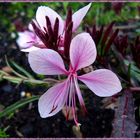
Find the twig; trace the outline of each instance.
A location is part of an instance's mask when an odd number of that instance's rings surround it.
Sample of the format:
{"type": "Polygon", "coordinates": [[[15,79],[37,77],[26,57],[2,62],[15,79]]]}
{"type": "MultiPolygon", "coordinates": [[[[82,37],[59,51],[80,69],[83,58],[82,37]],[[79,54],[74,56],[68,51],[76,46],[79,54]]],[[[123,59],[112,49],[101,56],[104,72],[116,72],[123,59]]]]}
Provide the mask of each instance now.
{"type": "Polygon", "coordinates": [[[130,90],[133,91],[140,91],[140,87],[130,87],[130,90]]]}
{"type": "Polygon", "coordinates": [[[125,30],[129,30],[127,29],[131,30],[129,29],[134,29],[139,27],[139,25],[129,25],[125,26],[114,26],[114,28],[112,29],[116,30],[114,29],[125,30]]]}

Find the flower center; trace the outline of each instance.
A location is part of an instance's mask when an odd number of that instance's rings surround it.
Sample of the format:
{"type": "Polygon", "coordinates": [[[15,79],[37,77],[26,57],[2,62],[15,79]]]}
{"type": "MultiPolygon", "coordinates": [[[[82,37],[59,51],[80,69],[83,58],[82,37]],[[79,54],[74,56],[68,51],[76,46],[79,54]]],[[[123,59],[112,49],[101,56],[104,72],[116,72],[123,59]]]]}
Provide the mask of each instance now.
{"type": "Polygon", "coordinates": [[[69,71],[69,75],[75,77],[77,77],[77,72],[72,68],[70,68],[69,71]]]}

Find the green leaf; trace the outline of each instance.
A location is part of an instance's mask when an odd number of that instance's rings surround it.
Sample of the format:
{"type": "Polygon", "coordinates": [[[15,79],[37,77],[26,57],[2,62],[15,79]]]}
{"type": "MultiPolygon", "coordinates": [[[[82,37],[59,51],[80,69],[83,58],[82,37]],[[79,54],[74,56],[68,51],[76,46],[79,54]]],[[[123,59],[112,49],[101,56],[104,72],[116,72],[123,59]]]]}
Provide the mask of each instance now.
{"type": "Polygon", "coordinates": [[[7,56],[5,56],[5,58],[7,66],[11,68],[13,73],[18,76],[24,79],[26,79],[28,78],[20,74],[13,69],[8,61],[7,56]]]}
{"type": "Polygon", "coordinates": [[[132,77],[133,77],[139,81],[140,83],[140,74],[134,71],[131,71],[131,73],[132,77]]]}
{"type": "Polygon", "coordinates": [[[13,61],[10,62],[14,65],[12,66],[16,66],[14,67],[18,69],[16,70],[18,70],[24,74],[25,74],[25,76],[29,77],[27,78],[32,78],[33,80],[34,77],[22,67],[18,65],[18,64],[13,61]]]}
{"type": "Polygon", "coordinates": [[[130,62],[126,60],[124,60],[124,62],[128,67],[129,70],[129,66],[130,64],[131,66],[129,71],[131,72],[129,72],[131,77],[135,78],[136,80],[140,81],[140,69],[136,66],[134,62],[130,62]]]}
{"type": "Polygon", "coordinates": [[[21,101],[18,101],[15,103],[9,106],[2,111],[0,113],[0,118],[8,115],[14,112],[18,109],[31,102],[35,101],[39,99],[39,96],[34,96],[29,98],[28,98],[20,100],[21,101]]]}
{"type": "Polygon", "coordinates": [[[64,2],[63,4],[62,2],[65,12],[66,15],[67,13],[67,7],[69,3],[70,2],[64,2]]]}
{"type": "Polygon", "coordinates": [[[131,70],[136,72],[140,74],[140,69],[136,66],[134,62],[129,62],[128,60],[124,60],[124,62],[128,67],[131,63],[131,70]]]}
{"type": "Polygon", "coordinates": [[[10,136],[7,134],[6,133],[3,129],[0,128],[0,138],[6,138],[10,136]]]}

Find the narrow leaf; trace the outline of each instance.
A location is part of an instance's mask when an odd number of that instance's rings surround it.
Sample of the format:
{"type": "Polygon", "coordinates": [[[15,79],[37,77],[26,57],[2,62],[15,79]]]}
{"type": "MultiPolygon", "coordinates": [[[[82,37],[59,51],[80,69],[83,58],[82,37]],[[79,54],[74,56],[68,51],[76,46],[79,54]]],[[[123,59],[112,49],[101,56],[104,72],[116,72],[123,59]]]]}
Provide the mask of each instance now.
{"type": "Polygon", "coordinates": [[[7,56],[5,56],[5,58],[7,66],[9,66],[12,70],[13,73],[18,76],[24,79],[28,78],[20,74],[13,69],[8,61],[7,56]]]}
{"type": "Polygon", "coordinates": [[[18,64],[13,61],[10,62],[16,67],[14,68],[16,68],[24,74],[29,78],[35,78],[33,76],[22,67],[18,65],[18,64]]]}
{"type": "Polygon", "coordinates": [[[21,101],[18,101],[15,103],[11,105],[6,108],[1,112],[0,113],[0,118],[8,115],[14,112],[18,109],[31,102],[35,101],[39,99],[39,96],[33,96],[33,97],[20,100],[21,101]]]}

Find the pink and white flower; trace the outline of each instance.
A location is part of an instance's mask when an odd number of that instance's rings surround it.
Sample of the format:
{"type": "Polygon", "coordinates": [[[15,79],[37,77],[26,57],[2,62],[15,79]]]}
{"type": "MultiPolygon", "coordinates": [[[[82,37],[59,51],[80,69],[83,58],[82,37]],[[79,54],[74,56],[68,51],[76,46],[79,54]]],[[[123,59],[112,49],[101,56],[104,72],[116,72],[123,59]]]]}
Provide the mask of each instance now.
{"type": "Polygon", "coordinates": [[[78,125],[78,122],[76,112],[76,95],[78,98],[81,106],[85,108],[85,106],[80,89],[78,85],[78,80],[82,81],[83,83],[87,85],[88,88],[98,96],[102,97],[106,97],[111,96],[121,91],[122,87],[120,82],[116,75],[111,71],[106,69],[102,69],[96,70],[86,74],[78,76],[77,71],[85,67],[90,65],[95,61],[97,53],[96,50],[95,44],[91,36],[87,33],[81,33],[72,39],[72,41],[70,45],[70,63],[69,70],[66,70],[65,67],[64,63],[61,57],[56,51],[49,49],[41,49],[37,51],[33,51],[29,53],[29,62],[31,67],[33,71],[39,74],[50,75],[60,75],[58,74],[66,75],[68,78],[61,83],[56,84],[56,85],[51,88],[40,97],[38,105],[40,116],[43,118],[49,117],[54,115],[60,111],[65,105],[66,107],[66,111],[68,115],[69,109],[70,108],[72,107],[72,110],[74,118],[76,125],[78,125]]]}
{"type": "MultiPolygon", "coordinates": [[[[65,22],[57,12],[56,12],[52,9],[48,7],[44,6],[40,6],[37,10],[36,15],[36,20],[42,30],[44,30],[44,27],[46,27],[46,18],[45,18],[47,15],[50,20],[52,28],[54,27],[55,21],[57,17],[59,21],[59,35],[62,35],[65,29],[65,22]]],[[[80,9],[72,15],[73,27],[73,31],[75,31],[79,26],[83,19],[87,13],[91,5],[91,3],[86,6],[80,9]]]]}
{"type": "MultiPolygon", "coordinates": [[[[40,6],[37,10],[36,15],[36,20],[33,20],[38,29],[40,29],[40,33],[41,31],[44,35],[47,29],[48,31],[48,28],[46,22],[46,15],[49,19],[51,24],[51,28],[54,29],[54,26],[57,18],[59,21],[58,34],[59,38],[61,38],[60,42],[63,42],[65,33],[65,22],[57,12],[56,12],[52,9],[48,7],[44,6],[40,6]]],[[[42,47],[42,43],[43,41],[39,38],[38,38],[36,34],[32,30],[30,31],[21,32],[19,33],[19,37],[17,41],[17,42],[20,47],[22,51],[30,52],[31,51],[37,50],[42,47]],[[41,47],[40,45],[41,42],[41,47]]],[[[73,32],[76,31],[76,30],[85,16],[89,9],[91,5],[91,3],[86,6],[80,9],[72,15],[73,28],[72,30],[73,32]]],[[[57,46],[60,47],[61,47],[62,50],[62,46],[57,46]]],[[[47,39],[46,40],[47,42],[47,39]]],[[[45,44],[44,45],[45,47],[45,44]]]]}
{"type": "Polygon", "coordinates": [[[32,27],[31,23],[30,23],[27,30],[21,31],[23,32],[18,32],[18,37],[17,41],[16,41],[19,46],[21,50],[21,51],[26,52],[28,52],[40,49],[40,48],[44,48],[45,47],[43,43],[38,37],[35,33],[32,27]]]}
{"type": "Polygon", "coordinates": [[[36,35],[33,31],[26,30],[22,32],[18,32],[18,36],[19,36],[17,40],[18,41],[16,41],[19,46],[21,50],[21,51],[25,52],[29,52],[32,51],[37,50],[44,46],[42,42],[36,35]]]}

